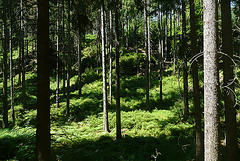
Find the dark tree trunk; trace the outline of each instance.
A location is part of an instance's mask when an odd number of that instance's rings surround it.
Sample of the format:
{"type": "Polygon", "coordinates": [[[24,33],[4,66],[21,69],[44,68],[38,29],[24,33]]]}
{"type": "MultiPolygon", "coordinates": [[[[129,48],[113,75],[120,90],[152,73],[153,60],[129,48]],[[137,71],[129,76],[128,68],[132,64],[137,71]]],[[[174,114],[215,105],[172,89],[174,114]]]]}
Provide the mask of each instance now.
{"type": "Polygon", "coordinates": [[[82,94],[82,75],[81,77],[82,73],[81,68],[81,64],[82,50],[82,42],[81,40],[82,38],[79,30],[79,36],[80,34],[79,40],[78,49],[77,53],[78,51],[78,93],[80,97],[82,94]]]}
{"type": "Polygon", "coordinates": [[[49,2],[48,0],[42,1],[44,0],[38,0],[38,16],[37,39],[37,93],[37,120],[36,143],[36,154],[37,160],[42,161],[49,161],[51,160],[50,127],[50,94],[49,71],[49,2]]]}
{"type": "Polygon", "coordinates": [[[63,25],[62,23],[63,26],[62,31],[63,29],[63,59],[64,59],[63,63],[64,61],[63,66],[62,72],[63,82],[63,97],[65,100],[66,96],[66,71],[65,66],[66,68],[66,63],[65,59],[66,61],[65,46],[65,4],[64,6],[65,0],[62,0],[62,5],[63,3],[62,8],[63,25]]]}
{"type": "MultiPolygon", "coordinates": [[[[200,99],[199,83],[198,74],[198,68],[197,61],[194,61],[192,65],[192,72],[193,82],[194,100],[195,115],[196,129],[196,160],[198,161],[202,161],[203,159],[203,141],[202,122],[201,124],[202,116],[202,112],[200,104],[201,104],[200,99]]],[[[197,42],[196,24],[195,11],[195,5],[194,0],[189,0],[190,6],[190,15],[191,33],[191,56],[194,57],[197,53],[197,46],[196,48],[197,42]]]]}
{"type": "Polygon", "coordinates": [[[182,3],[182,28],[183,32],[182,47],[182,51],[184,55],[183,62],[183,74],[184,90],[184,106],[183,115],[183,119],[186,120],[189,114],[189,110],[188,97],[188,81],[187,64],[187,54],[185,49],[187,48],[186,37],[186,9],[185,0],[183,0],[182,3]]]}
{"type": "Polygon", "coordinates": [[[4,8],[6,8],[7,0],[3,0],[3,14],[2,21],[3,19],[2,31],[3,37],[2,41],[3,53],[3,106],[2,111],[3,117],[2,126],[3,128],[7,128],[8,126],[8,107],[7,88],[7,61],[8,57],[7,52],[7,19],[6,15],[7,10],[4,8]]]}
{"type": "Polygon", "coordinates": [[[118,7],[119,3],[119,0],[116,0],[115,13],[115,39],[116,57],[116,133],[117,139],[121,139],[122,138],[121,131],[121,121],[120,104],[120,73],[119,56],[120,58],[119,49],[119,11],[118,7]]]}
{"type": "Polygon", "coordinates": [[[222,40],[223,42],[222,47],[223,53],[227,54],[229,56],[224,56],[223,62],[224,82],[224,94],[225,114],[226,136],[227,156],[227,160],[230,161],[235,161],[239,160],[238,155],[238,150],[237,131],[236,114],[236,110],[234,107],[235,101],[235,97],[233,92],[234,90],[234,82],[231,82],[234,80],[233,65],[234,65],[231,59],[233,58],[233,54],[232,35],[232,30],[231,13],[230,0],[222,0],[221,2],[222,18],[222,40]]]}
{"type": "Polygon", "coordinates": [[[56,70],[56,86],[57,84],[56,91],[56,107],[59,108],[59,90],[60,92],[59,87],[59,76],[60,72],[59,65],[59,12],[60,14],[59,9],[59,0],[57,0],[57,14],[58,12],[57,19],[57,23],[56,21],[57,25],[56,39],[57,43],[56,41],[57,45],[57,49],[56,53],[57,51],[57,55],[56,70]]]}

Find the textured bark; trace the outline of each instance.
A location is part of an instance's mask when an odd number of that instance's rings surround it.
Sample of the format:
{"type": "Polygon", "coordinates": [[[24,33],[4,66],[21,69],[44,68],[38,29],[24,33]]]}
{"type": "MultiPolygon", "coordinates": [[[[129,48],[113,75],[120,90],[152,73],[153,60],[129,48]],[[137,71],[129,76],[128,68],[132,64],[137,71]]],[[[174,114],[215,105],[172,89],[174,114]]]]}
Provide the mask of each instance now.
{"type": "Polygon", "coordinates": [[[9,36],[9,43],[10,59],[10,87],[11,103],[11,116],[13,123],[14,125],[15,123],[15,117],[14,102],[14,85],[13,70],[13,54],[12,43],[13,45],[12,36],[12,17],[13,19],[12,10],[12,0],[10,0],[10,10],[9,8],[10,12],[10,21],[9,36]]]}
{"type": "Polygon", "coordinates": [[[120,55],[119,50],[119,7],[118,9],[119,2],[120,1],[116,0],[115,13],[115,39],[116,57],[116,133],[117,139],[121,139],[122,138],[121,131],[121,119],[120,102],[120,70],[119,59],[120,55]]]}
{"type": "Polygon", "coordinates": [[[104,0],[101,0],[101,27],[102,43],[102,64],[103,86],[103,130],[107,132],[110,132],[108,119],[108,115],[107,102],[108,104],[107,97],[107,87],[106,70],[106,63],[105,46],[105,26],[104,11],[105,13],[104,4],[104,0]]]}
{"type": "Polygon", "coordinates": [[[217,18],[216,20],[217,14],[217,0],[203,0],[203,6],[204,34],[204,151],[204,157],[205,161],[216,161],[220,160],[220,150],[219,121],[220,123],[219,114],[219,81],[218,60],[217,35],[217,18]]]}
{"type": "Polygon", "coordinates": [[[231,82],[234,78],[233,67],[233,63],[231,59],[229,58],[233,58],[233,54],[232,35],[232,30],[231,13],[230,0],[222,0],[221,3],[221,9],[223,14],[222,15],[222,47],[223,53],[227,54],[230,57],[224,56],[223,62],[224,82],[224,86],[227,86],[228,88],[224,88],[224,94],[225,114],[226,136],[227,156],[227,160],[230,161],[235,161],[239,160],[238,155],[238,150],[237,131],[236,114],[236,110],[234,107],[235,101],[234,94],[231,92],[234,91],[234,84],[231,82]],[[229,87],[231,91],[228,89],[229,87]]]}
{"type": "Polygon", "coordinates": [[[188,94],[188,81],[187,64],[187,55],[186,50],[187,46],[186,39],[186,9],[185,0],[183,0],[182,3],[182,29],[183,33],[182,37],[183,35],[182,42],[182,51],[184,55],[183,62],[183,75],[184,91],[184,95],[183,93],[184,99],[183,97],[184,101],[183,118],[185,121],[188,117],[189,113],[188,94]]]}
{"type": "Polygon", "coordinates": [[[51,159],[50,136],[50,94],[49,71],[49,2],[48,0],[42,1],[44,0],[38,0],[38,16],[37,39],[37,120],[36,143],[36,154],[37,160],[42,161],[50,161],[51,159]]]}
{"type": "Polygon", "coordinates": [[[56,44],[57,44],[56,48],[57,52],[56,50],[57,57],[56,68],[56,86],[57,84],[56,91],[56,107],[59,108],[59,90],[60,92],[59,87],[59,73],[60,75],[59,66],[59,12],[60,14],[59,9],[59,0],[57,0],[57,14],[58,12],[57,16],[57,20],[56,23],[57,27],[56,36],[56,44]]]}
{"type": "Polygon", "coordinates": [[[20,34],[21,32],[20,40],[20,44],[21,60],[21,64],[22,70],[21,68],[22,74],[22,96],[23,108],[26,109],[27,109],[26,93],[26,89],[25,72],[25,61],[24,44],[24,29],[23,12],[23,0],[21,0],[20,5],[21,10],[20,15],[21,13],[20,18],[20,27],[21,29],[20,34]]]}
{"type": "Polygon", "coordinates": [[[71,67],[71,42],[70,38],[71,40],[70,29],[70,1],[68,1],[68,23],[67,28],[68,34],[67,38],[68,42],[68,51],[67,66],[67,92],[66,107],[66,114],[68,118],[70,115],[70,81],[71,75],[70,77],[71,67]]]}
{"type": "MultiPolygon", "coordinates": [[[[7,90],[7,58],[8,60],[7,51],[7,19],[6,15],[7,13],[6,9],[3,10],[3,14],[2,21],[3,19],[2,31],[3,37],[2,41],[3,53],[3,106],[2,111],[3,117],[2,126],[3,128],[7,128],[8,126],[8,107],[7,90]]],[[[4,0],[3,3],[3,8],[6,8],[7,0],[4,0]]]]}
{"type": "MultiPolygon", "coordinates": [[[[202,161],[203,159],[203,141],[202,122],[201,124],[202,115],[201,117],[202,112],[200,104],[200,94],[199,87],[198,68],[197,61],[194,61],[192,65],[192,74],[193,82],[194,100],[195,119],[196,126],[195,124],[196,132],[196,161],[202,161]]],[[[190,16],[191,34],[191,56],[194,57],[197,53],[197,46],[196,48],[197,42],[196,24],[195,9],[195,5],[194,0],[189,0],[190,6],[190,16]]]]}
{"type": "Polygon", "coordinates": [[[109,16],[110,20],[109,18],[110,23],[109,21],[110,27],[109,25],[110,29],[110,33],[108,34],[110,34],[109,43],[109,103],[112,104],[112,51],[113,37],[113,33],[112,20],[113,22],[112,17],[112,10],[110,7],[109,14],[109,16]]]}
{"type": "Polygon", "coordinates": [[[149,37],[148,33],[149,35],[148,28],[149,30],[148,23],[148,17],[149,19],[148,13],[148,9],[149,1],[147,0],[147,1],[145,0],[144,3],[144,12],[145,28],[145,42],[146,58],[146,109],[149,109],[150,108],[149,103],[149,96],[150,82],[149,63],[150,65],[149,58],[149,46],[148,41],[149,37]]]}
{"type": "Polygon", "coordinates": [[[159,74],[159,78],[160,84],[159,82],[160,92],[160,107],[162,104],[162,89],[163,91],[162,84],[162,74],[163,76],[162,72],[163,56],[162,47],[163,49],[162,38],[162,26],[161,28],[162,16],[160,10],[160,5],[158,1],[158,46],[159,62],[159,67],[160,71],[159,74]]]}

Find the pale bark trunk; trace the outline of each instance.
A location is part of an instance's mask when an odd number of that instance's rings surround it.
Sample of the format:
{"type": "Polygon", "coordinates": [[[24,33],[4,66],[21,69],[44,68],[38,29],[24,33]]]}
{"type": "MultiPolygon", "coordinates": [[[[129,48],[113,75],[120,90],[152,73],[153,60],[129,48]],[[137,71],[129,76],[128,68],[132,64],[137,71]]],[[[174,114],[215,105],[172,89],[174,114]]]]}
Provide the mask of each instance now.
{"type": "Polygon", "coordinates": [[[231,59],[233,58],[233,54],[232,35],[232,30],[231,13],[230,0],[222,0],[221,2],[222,18],[222,40],[223,42],[222,47],[223,53],[227,54],[230,57],[224,56],[223,62],[224,82],[224,86],[226,86],[226,88],[224,88],[224,93],[225,115],[226,136],[227,156],[227,160],[230,161],[235,161],[239,160],[238,155],[238,149],[237,132],[236,113],[236,109],[234,108],[235,100],[233,90],[234,92],[234,83],[232,82],[234,78],[233,67],[233,63],[231,59]]]}
{"type": "Polygon", "coordinates": [[[217,35],[218,37],[217,30],[217,0],[203,0],[203,6],[204,34],[204,151],[204,157],[205,161],[220,161],[220,146],[219,125],[220,121],[219,114],[219,79],[218,62],[218,58],[217,35]]]}
{"type": "Polygon", "coordinates": [[[113,33],[112,20],[113,22],[112,17],[112,11],[111,7],[109,13],[110,21],[109,19],[110,23],[110,35],[109,50],[109,103],[112,104],[112,51],[113,37],[113,33]]]}
{"type": "Polygon", "coordinates": [[[163,54],[162,52],[163,44],[161,43],[162,35],[161,19],[162,17],[160,10],[160,5],[158,2],[158,46],[159,62],[159,67],[160,71],[159,74],[159,78],[160,84],[159,82],[160,90],[160,107],[162,104],[162,65],[163,61],[162,58],[163,60],[162,54],[163,54]]]}
{"type": "MultiPolygon", "coordinates": [[[[57,25],[56,39],[57,47],[56,51],[57,53],[56,71],[56,86],[57,84],[56,91],[56,108],[59,108],[59,73],[60,75],[59,68],[59,16],[58,14],[57,16],[57,23],[56,21],[57,25]]],[[[57,2],[57,13],[59,14],[59,0],[57,2]]]]}
{"type": "Polygon", "coordinates": [[[101,27],[102,43],[102,64],[103,86],[103,130],[107,132],[110,132],[108,119],[108,115],[107,102],[108,104],[107,97],[107,88],[106,71],[106,63],[105,46],[105,28],[104,11],[105,13],[104,4],[104,0],[101,0],[101,27]]]}

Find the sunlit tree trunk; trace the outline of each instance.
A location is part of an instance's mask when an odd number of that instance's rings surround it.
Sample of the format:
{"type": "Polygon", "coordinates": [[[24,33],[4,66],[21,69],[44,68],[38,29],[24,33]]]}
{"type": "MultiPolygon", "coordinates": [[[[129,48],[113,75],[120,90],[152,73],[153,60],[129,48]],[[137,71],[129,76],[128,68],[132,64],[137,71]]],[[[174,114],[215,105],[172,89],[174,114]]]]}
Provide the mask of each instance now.
{"type": "Polygon", "coordinates": [[[13,70],[13,54],[12,43],[13,45],[12,36],[12,21],[13,17],[12,12],[12,0],[10,0],[9,4],[10,8],[9,10],[10,12],[10,21],[9,36],[9,43],[10,59],[10,87],[11,103],[11,116],[13,123],[14,125],[15,123],[15,117],[14,102],[14,85],[13,70]]]}
{"type": "Polygon", "coordinates": [[[112,20],[113,22],[112,17],[112,9],[110,6],[109,14],[110,20],[109,18],[110,23],[109,21],[110,27],[110,31],[109,35],[110,34],[109,49],[109,103],[112,104],[112,51],[113,37],[113,33],[112,20]]]}
{"type": "Polygon", "coordinates": [[[49,68],[49,2],[48,0],[42,1],[44,0],[38,0],[38,11],[37,44],[37,99],[37,120],[36,143],[36,160],[43,161],[49,161],[51,160],[50,127],[50,97],[49,68]]]}
{"type": "Polygon", "coordinates": [[[121,139],[122,138],[121,131],[121,121],[120,104],[120,73],[119,56],[120,58],[119,49],[119,11],[118,7],[119,3],[119,0],[116,0],[115,13],[115,40],[116,62],[116,133],[117,139],[121,139]]]}
{"type": "Polygon", "coordinates": [[[233,63],[231,59],[233,58],[233,54],[232,35],[232,30],[231,13],[230,0],[223,0],[221,1],[222,21],[222,47],[223,53],[227,54],[229,56],[224,56],[223,62],[224,82],[224,94],[225,114],[226,136],[227,156],[227,160],[230,161],[240,160],[238,158],[238,150],[237,131],[236,114],[236,110],[234,107],[235,102],[234,89],[234,82],[232,82],[234,78],[233,67],[233,63]]]}
{"type": "Polygon", "coordinates": [[[184,91],[184,104],[183,115],[183,119],[186,120],[189,114],[189,110],[188,97],[188,81],[187,64],[187,54],[185,49],[187,48],[186,37],[187,39],[186,34],[186,9],[185,0],[182,0],[182,29],[183,33],[182,46],[182,51],[184,55],[183,62],[183,75],[184,91]]]}
{"type": "Polygon", "coordinates": [[[107,99],[107,87],[106,70],[106,63],[105,46],[105,26],[104,11],[105,13],[104,4],[104,0],[101,0],[101,27],[102,43],[102,64],[103,86],[103,130],[107,132],[110,132],[108,118],[107,99]]]}
{"type": "Polygon", "coordinates": [[[60,71],[59,66],[59,58],[60,60],[59,53],[59,13],[60,15],[59,8],[59,0],[57,0],[57,19],[56,23],[57,23],[56,40],[56,44],[57,44],[56,48],[57,52],[56,50],[57,57],[56,68],[56,86],[57,84],[56,91],[56,107],[59,108],[59,76],[60,72],[59,69],[60,71]]]}
{"type": "MultiPolygon", "coordinates": [[[[200,104],[201,104],[200,99],[199,83],[198,74],[198,68],[197,61],[194,61],[192,65],[192,72],[193,82],[194,100],[195,119],[196,125],[196,160],[198,161],[202,161],[203,159],[203,136],[201,118],[202,120],[202,112],[200,104]]],[[[191,33],[191,56],[194,57],[197,53],[197,46],[196,48],[197,42],[196,24],[195,9],[195,5],[194,0],[189,0],[190,6],[190,15],[191,33]]]]}
{"type": "MultiPolygon", "coordinates": [[[[7,10],[5,9],[3,10],[2,21],[3,19],[2,31],[2,42],[3,60],[3,106],[2,111],[3,117],[2,126],[3,128],[7,128],[8,126],[8,107],[7,84],[7,61],[8,57],[7,52],[7,16],[7,10]]],[[[7,0],[3,0],[3,8],[7,8],[7,0]]]]}
{"type": "Polygon", "coordinates": [[[160,107],[162,104],[162,66],[163,60],[162,53],[163,55],[162,51],[163,45],[161,42],[162,36],[161,17],[162,19],[162,17],[160,9],[160,5],[158,1],[158,46],[159,62],[159,68],[160,70],[159,75],[160,85],[159,83],[160,89],[160,107]]]}
{"type": "Polygon", "coordinates": [[[219,125],[220,121],[219,114],[219,82],[218,59],[218,54],[217,35],[218,37],[217,30],[217,0],[203,0],[203,5],[204,35],[204,93],[204,157],[205,161],[220,161],[220,146],[219,125]]]}

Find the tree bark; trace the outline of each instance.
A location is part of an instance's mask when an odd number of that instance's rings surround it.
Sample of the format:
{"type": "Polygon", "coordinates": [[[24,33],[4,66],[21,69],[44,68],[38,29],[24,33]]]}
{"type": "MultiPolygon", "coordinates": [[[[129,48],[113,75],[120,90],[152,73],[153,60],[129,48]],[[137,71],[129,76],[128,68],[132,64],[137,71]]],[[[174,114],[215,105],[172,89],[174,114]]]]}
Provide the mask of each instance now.
{"type": "Polygon", "coordinates": [[[37,99],[37,120],[36,143],[36,154],[37,160],[42,161],[49,161],[51,160],[50,127],[50,94],[49,71],[49,2],[48,0],[42,1],[44,0],[38,0],[38,10],[37,45],[37,99]]]}
{"type": "MultiPolygon", "coordinates": [[[[113,22],[112,17],[112,8],[110,7],[109,13],[110,21],[109,19],[110,23],[109,21],[110,27],[110,34],[109,32],[110,36],[109,49],[109,103],[112,104],[112,51],[113,37],[113,33],[112,20],[113,22]]],[[[112,2],[111,0],[110,2],[112,2]]]]}
{"type": "Polygon", "coordinates": [[[7,17],[6,12],[7,12],[5,8],[6,8],[7,0],[4,0],[3,3],[3,16],[2,21],[3,19],[2,31],[3,37],[2,41],[3,51],[3,112],[3,117],[2,126],[3,128],[7,128],[8,126],[8,101],[7,94],[8,96],[7,89],[7,61],[8,57],[7,52],[7,19],[6,15],[7,17]]]}
{"type": "MultiPolygon", "coordinates": [[[[199,87],[198,68],[197,61],[194,61],[192,65],[192,74],[193,82],[194,100],[195,118],[196,126],[195,124],[196,132],[196,161],[202,161],[203,159],[203,136],[201,118],[202,120],[202,112],[200,104],[200,94],[199,87]]],[[[194,57],[197,53],[197,46],[196,48],[197,42],[196,24],[195,9],[195,5],[194,0],[189,0],[190,6],[190,16],[191,34],[191,56],[194,57]]]]}
{"type": "Polygon", "coordinates": [[[107,132],[110,132],[108,118],[108,112],[107,105],[108,101],[107,100],[107,87],[106,70],[106,63],[105,46],[105,26],[104,11],[105,13],[104,4],[104,0],[101,0],[101,27],[102,43],[102,65],[103,81],[103,130],[107,132]]]}
{"type": "Polygon", "coordinates": [[[13,45],[12,36],[12,17],[13,19],[12,10],[12,0],[10,0],[9,4],[10,6],[10,21],[9,36],[9,41],[10,39],[9,43],[10,59],[10,84],[11,82],[10,87],[11,103],[11,117],[14,125],[15,123],[15,117],[14,102],[14,85],[13,70],[13,54],[12,43],[13,45]]]}
{"type": "Polygon", "coordinates": [[[233,59],[233,55],[232,34],[232,30],[231,13],[230,0],[223,0],[221,1],[222,21],[222,47],[223,53],[227,54],[230,57],[224,56],[223,59],[223,63],[224,85],[224,93],[225,115],[226,136],[227,156],[227,160],[230,161],[235,161],[239,160],[238,155],[238,149],[237,132],[236,113],[236,109],[234,108],[235,100],[233,90],[234,92],[234,82],[232,82],[234,78],[233,67],[233,63],[231,59],[233,59]]]}
{"type": "Polygon", "coordinates": [[[115,40],[116,62],[116,133],[117,139],[121,139],[122,138],[121,131],[121,122],[120,99],[120,70],[119,59],[120,55],[119,50],[119,10],[118,6],[119,4],[119,0],[116,0],[115,13],[115,40]]]}
{"type": "Polygon", "coordinates": [[[162,26],[161,21],[162,17],[160,9],[160,5],[158,1],[158,46],[159,62],[159,67],[160,71],[159,74],[159,78],[160,84],[159,82],[160,90],[160,107],[162,104],[162,66],[163,60],[162,60],[163,58],[162,53],[163,55],[162,51],[163,45],[161,42],[162,42],[161,38],[162,40],[162,29],[161,24],[162,26]]]}
{"type": "Polygon", "coordinates": [[[217,35],[218,37],[217,30],[217,0],[203,0],[203,10],[204,16],[203,14],[204,26],[204,55],[204,121],[204,149],[205,149],[204,153],[205,161],[220,161],[220,146],[219,125],[220,121],[219,114],[219,82],[218,59],[218,54],[217,35]]]}
{"type": "Polygon", "coordinates": [[[185,121],[188,117],[189,113],[188,94],[188,81],[187,64],[187,54],[185,49],[187,48],[186,37],[186,9],[185,0],[182,0],[182,29],[183,33],[182,46],[182,51],[184,55],[183,62],[183,75],[184,91],[184,103],[183,118],[185,121]]]}
{"type": "Polygon", "coordinates": [[[56,86],[57,84],[56,91],[56,108],[59,108],[59,90],[60,92],[59,87],[59,76],[60,72],[59,69],[60,71],[59,66],[59,57],[60,59],[59,54],[59,12],[60,14],[59,9],[59,0],[57,0],[57,14],[58,12],[57,17],[57,23],[56,21],[57,25],[56,40],[57,45],[56,49],[57,55],[56,70],[56,86]]]}

